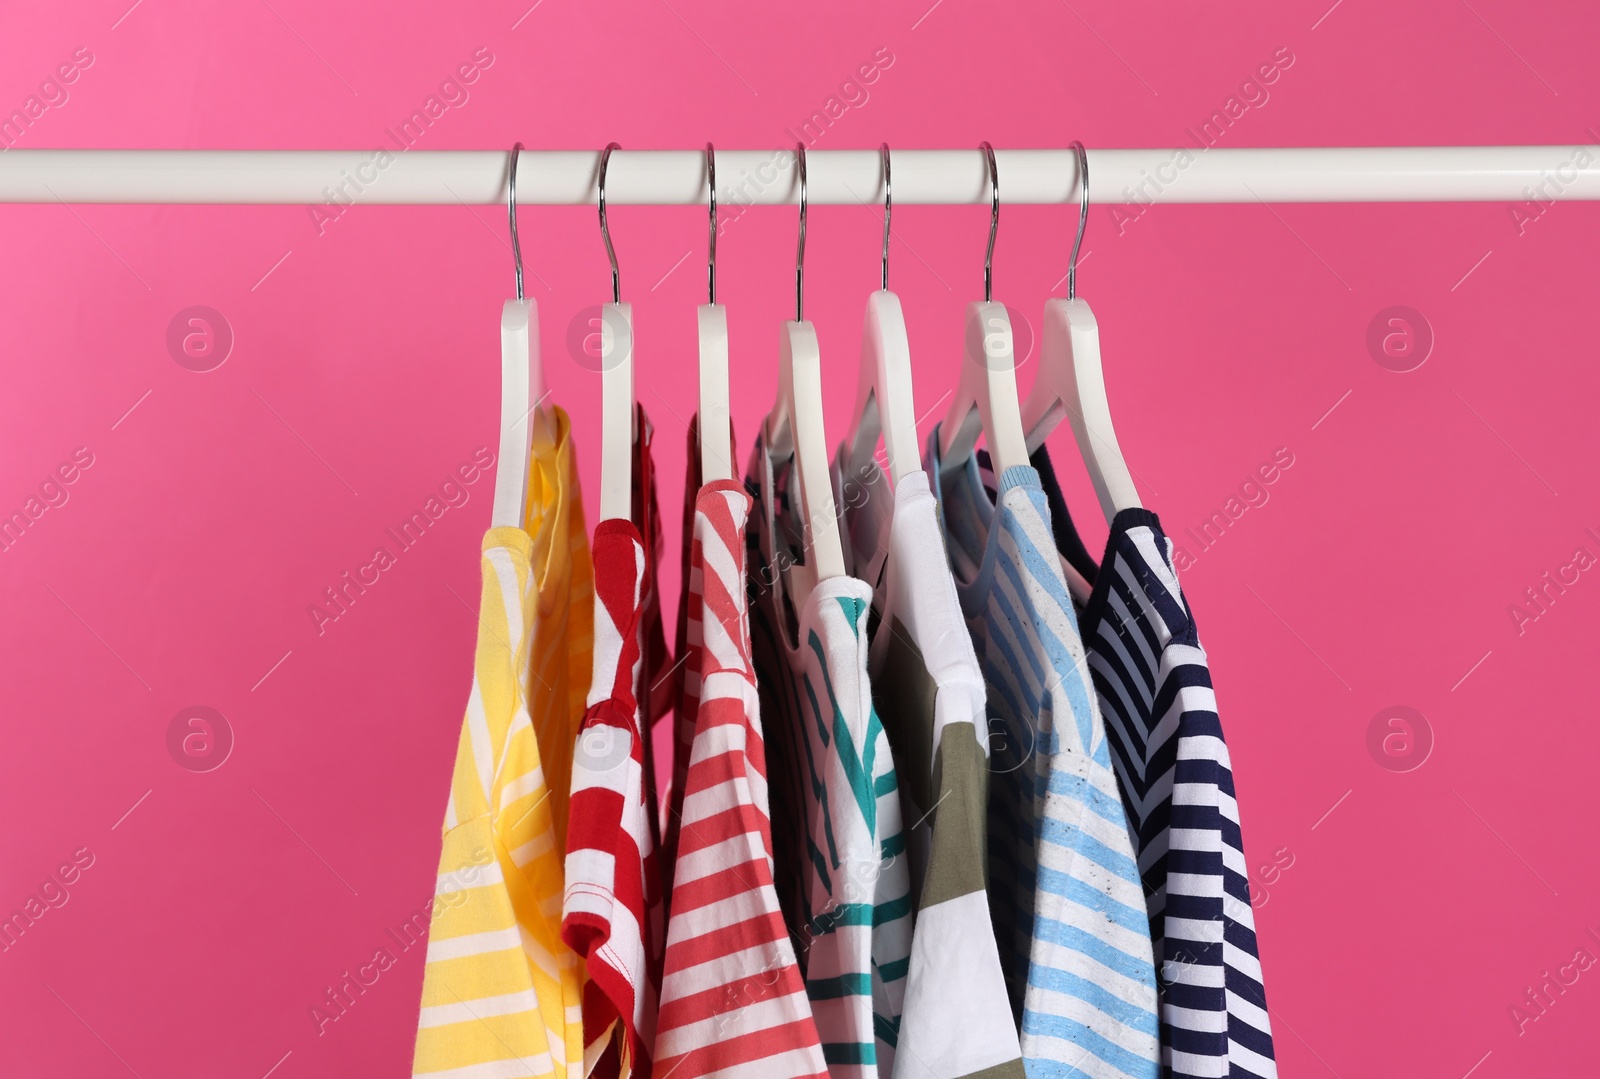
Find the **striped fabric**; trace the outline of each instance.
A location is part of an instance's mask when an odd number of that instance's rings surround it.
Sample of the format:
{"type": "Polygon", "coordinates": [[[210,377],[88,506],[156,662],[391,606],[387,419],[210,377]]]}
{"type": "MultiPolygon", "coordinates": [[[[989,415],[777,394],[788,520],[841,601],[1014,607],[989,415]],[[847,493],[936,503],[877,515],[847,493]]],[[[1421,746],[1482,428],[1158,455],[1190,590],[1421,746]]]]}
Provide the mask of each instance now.
{"type": "MultiPolygon", "coordinates": [[[[694,562],[702,480],[697,415],[690,418],[686,451],[687,471],[682,528],[681,595],[677,615],[675,644],[678,660],[674,666],[672,688],[675,693],[671,760],[661,826],[664,880],[669,917],[683,796],[693,745],[701,682],[700,661],[694,651],[698,646],[698,627],[694,644],[690,644],[691,608],[699,618],[701,598],[690,586],[699,569],[694,562]]],[[[748,509],[739,515],[739,537],[743,543],[743,523],[748,517],[748,509]]],[[[741,620],[746,607],[742,592],[738,602],[741,620]]],[[[741,552],[740,573],[744,573],[741,552]]]]}
{"type": "Polygon", "coordinates": [[[656,1079],[728,1075],[765,1079],[826,1076],[827,1070],[799,967],[777,902],[770,846],[765,753],[745,616],[744,529],[751,501],[738,482],[720,481],[700,488],[695,505],[684,585],[681,658],[692,739],[682,782],[674,791],[682,827],[668,929],[655,1058],[656,1079]]]}
{"type": "Polygon", "coordinates": [[[861,473],[845,475],[842,448],[833,473],[838,504],[844,507],[847,559],[854,575],[875,584],[869,668],[874,700],[895,754],[908,836],[916,919],[895,1068],[896,1079],[1021,1078],[1024,1074],[1016,1026],[1010,1011],[985,887],[985,840],[989,767],[984,681],[963,616],[937,524],[937,512],[926,472],[908,473],[892,490],[883,471],[873,462],[861,473]]]}
{"type": "Polygon", "coordinates": [[[911,901],[896,774],[885,732],[872,706],[867,670],[869,586],[847,576],[821,581],[797,610],[789,597],[788,570],[797,560],[796,508],[786,494],[793,467],[775,472],[763,439],[757,440],[746,485],[755,503],[747,533],[749,610],[761,714],[766,724],[777,893],[801,965],[830,1076],[868,1079],[892,1075],[911,943],[911,901]]]}
{"type": "Polygon", "coordinates": [[[636,521],[642,519],[643,531],[632,521],[606,519],[596,527],[593,553],[595,580],[593,675],[581,731],[575,745],[561,933],[571,948],[586,958],[589,981],[581,1001],[586,1072],[603,1078],[650,1073],[664,933],[661,882],[657,866],[657,808],[649,740],[643,735],[650,676],[666,657],[654,587],[658,529],[649,448],[650,428],[641,408],[638,417],[634,469],[636,521]]]}
{"type": "Polygon", "coordinates": [[[532,540],[521,528],[491,528],[482,544],[483,583],[474,680],[460,740],[445,827],[428,948],[413,1075],[474,1079],[533,1076],[578,1079],[584,1074],[580,1008],[583,974],[577,958],[559,937],[561,870],[540,754],[523,689],[537,603],[530,559],[532,540]]]}
{"type": "MultiPolygon", "coordinates": [[[[1001,475],[997,499],[991,504],[974,458],[942,480],[941,518],[961,600],[984,669],[990,718],[991,776],[989,835],[990,898],[1013,1005],[1020,1017],[1022,1054],[1030,1076],[1155,1077],[1160,1071],[1155,974],[1147,911],[1129,829],[1074,613],[1052,540],[1044,491],[1033,467],[1017,466],[1001,475]]],[[[939,476],[937,428],[928,443],[928,473],[939,476]]]]}
{"type": "MultiPolygon", "coordinates": [[[[653,426],[642,406],[636,406],[631,516],[645,543],[647,553],[643,578],[640,622],[640,701],[644,731],[648,731],[676,704],[677,684],[674,674],[677,668],[667,648],[658,587],[658,563],[664,545],[652,452],[653,426]]],[[[653,760],[649,779],[652,796],[650,820],[659,847],[659,805],[653,800],[656,789],[652,738],[646,737],[646,760],[653,760]]]]}
{"type": "MultiPolygon", "coordinates": [[[[1080,565],[1094,585],[1082,619],[1094,681],[1127,806],[1134,821],[1160,975],[1163,1060],[1172,1075],[1182,1077],[1276,1077],[1276,1069],[1229,753],[1221,729],[1207,659],[1173,565],[1173,546],[1153,512],[1130,508],[1113,520],[1103,566],[1080,565]]],[[[1053,505],[1058,547],[1065,553],[1079,544],[1044,450],[1034,455],[1053,505]]]]}

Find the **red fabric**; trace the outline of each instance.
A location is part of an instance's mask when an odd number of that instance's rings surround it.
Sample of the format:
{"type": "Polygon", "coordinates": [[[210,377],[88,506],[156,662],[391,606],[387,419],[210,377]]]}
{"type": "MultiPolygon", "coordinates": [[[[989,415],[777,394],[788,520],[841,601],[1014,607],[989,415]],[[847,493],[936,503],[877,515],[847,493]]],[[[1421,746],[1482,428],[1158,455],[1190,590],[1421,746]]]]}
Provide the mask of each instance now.
{"type": "MultiPolygon", "coordinates": [[[[700,487],[686,543],[685,590],[679,627],[681,670],[679,730],[688,728],[692,743],[680,756],[683,780],[674,786],[668,833],[676,838],[677,851],[657,1034],[655,1076],[684,1079],[731,1071],[756,1079],[827,1075],[827,1068],[788,931],[774,890],[765,755],[746,616],[744,527],[752,502],[738,482],[722,481],[700,487]]],[[[691,440],[690,488],[699,475],[691,440]]]]}
{"type": "MultiPolygon", "coordinates": [[[[675,704],[676,668],[667,648],[660,606],[657,566],[663,541],[652,454],[653,428],[641,405],[636,411],[636,433],[632,501],[633,519],[644,541],[646,550],[641,617],[641,702],[644,706],[645,730],[649,728],[675,704]]],[[[651,772],[651,790],[656,788],[651,772]]]]}
{"type": "Polygon", "coordinates": [[[586,1057],[600,1056],[592,1075],[606,1079],[627,1067],[641,1076],[650,1072],[664,938],[663,889],[657,854],[659,836],[652,755],[647,731],[651,687],[671,678],[655,583],[660,534],[650,454],[651,427],[641,407],[637,415],[633,521],[605,520],[596,527],[593,548],[595,582],[594,671],[587,709],[575,747],[562,926],[563,939],[586,960],[589,980],[582,1003],[586,1057]]]}
{"type": "Polygon", "coordinates": [[[674,703],[672,752],[662,825],[662,868],[669,913],[682,802],[694,733],[701,675],[697,659],[691,656],[690,633],[691,610],[698,640],[701,599],[700,593],[691,587],[695,542],[696,506],[703,481],[697,415],[691,418],[687,438],[687,473],[682,519],[681,591],[676,624],[675,653],[678,657],[672,687],[674,703]]]}

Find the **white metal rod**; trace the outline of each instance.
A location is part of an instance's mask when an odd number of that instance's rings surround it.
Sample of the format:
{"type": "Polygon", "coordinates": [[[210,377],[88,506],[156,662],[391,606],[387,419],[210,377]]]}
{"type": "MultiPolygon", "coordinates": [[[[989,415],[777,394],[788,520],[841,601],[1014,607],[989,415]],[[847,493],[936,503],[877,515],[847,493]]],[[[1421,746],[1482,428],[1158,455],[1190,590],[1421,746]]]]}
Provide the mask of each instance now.
{"type": "MultiPolygon", "coordinates": [[[[1133,203],[1504,201],[1600,199],[1600,146],[1559,146],[1210,149],[1101,149],[1089,151],[1092,202],[1133,203]]],[[[504,204],[508,156],[505,151],[13,150],[0,154],[0,203],[319,204],[504,204]]],[[[699,149],[614,152],[609,169],[607,198],[613,204],[703,205],[706,201],[704,157],[699,149]]],[[[892,153],[896,204],[973,204],[989,200],[985,164],[980,150],[903,150],[892,153]]],[[[793,150],[718,150],[719,204],[793,205],[799,196],[793,150]]],[[[521,205],[595,204],[599,151],[522,151],[517,193],[521,205]]],[[[1002,203],[1031,204],[1076,202],[1076,164],[1072,150],[996,150],[1002,203]]],[[[883,195],[877,150],[808,151],[808,197],[811,205],[877,203],[883,195]]]]}

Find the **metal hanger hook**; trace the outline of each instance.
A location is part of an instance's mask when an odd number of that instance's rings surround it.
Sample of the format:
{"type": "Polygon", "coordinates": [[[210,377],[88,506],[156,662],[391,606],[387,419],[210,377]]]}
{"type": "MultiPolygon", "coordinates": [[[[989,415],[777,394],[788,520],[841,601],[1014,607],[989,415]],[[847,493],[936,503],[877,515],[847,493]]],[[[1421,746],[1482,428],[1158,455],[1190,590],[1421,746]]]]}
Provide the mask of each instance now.
{"type": "Polygon", "coordinates": [[[1076,270],[1079,258],[1079,253],[1085,233],[1089,210],[1089,174],[1086,150],[1082,142],[1074,140],[1070,146],[1076,153],[1078,173],[1077,177],[1080,194],[1080,214],[1067,277],[1068,300],[1076,299],[1076,270]]]}
{"type": "Polygon", "coordinates": [[[797,157],[799,173],[799,225],[796,270],[797,303],[796,310],[796,321],[803,321],[803,269],[806,234],[807,206],[807,171],[805,146],[797,142],[797,157]]]}
{"type": "Polygon", "coordinates": [[[618,262],[608,228],[606,208],[606,181],[609,158],[613,151],[621,148],[619,143],[611,142],[603,150],[598,173],[598,194],[599,222],[610,265],[613,284],[613,302],[620,303],[620,287],[618,262]]]}
{"type": "Polygon", "coordinates": [[[517,177],[517,170],[523,145],[520,141],[515,143],[509,154],[508,175],[508,203],[509,231],[515,266],[516,296],[518,301],[524,300],[524,275],[518,233],[516,189],[517,177]]]}
{"type": "Polygon", "coordinates": [[[881,289],[887,292],[890,237],[890,223],[892,212],[891,158],[889,146],[886,142],[880,145],[880,152],[885,193],[884,208],[884,225],[882,251],[881,289]]]}
{"type": "Polygon", "coordinates": [[[990,143],[986,141],[979,146],[986,156],[988,173],[992,192],[992,202],[991,219],[984,270],[984,286],[985,302],[992,302],[992,264],[998,226],[1000,203],[997,166],[994,151],[990,143]]]}
{"type": "Polygon", "coordinates": [[[715,167],[715,153],[713,144],[708,142],[706,146],[706,162],[709,197],[708,286],[708,302],[712,305],[716,305],[716,273],[717,215],[715,167]]]}

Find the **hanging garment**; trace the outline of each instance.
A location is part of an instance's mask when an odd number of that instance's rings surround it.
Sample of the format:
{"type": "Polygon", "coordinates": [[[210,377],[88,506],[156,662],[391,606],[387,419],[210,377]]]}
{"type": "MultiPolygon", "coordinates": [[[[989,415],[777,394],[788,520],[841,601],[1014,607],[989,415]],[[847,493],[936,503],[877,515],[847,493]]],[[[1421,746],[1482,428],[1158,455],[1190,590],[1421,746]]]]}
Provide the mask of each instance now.
{"type": "Polygon", "coordinates": [[[688,487],[696,493],[687,524],[678,656],[681,664],[680,714],[687,714],[692,734],[682,779],[673,790],[668,832],[680,836],[671,900],[654,1065],[656,1079],[734,1074],[757,1079],[828,1075],[802,977],[774,890],[767,794],[767,767],[754,671],[751,667],[745,589],[745,529],[752,501],[737,480],[700,485],[695,423],[690,424],[688,487]]]}
{"type": "Polygon", "coordinates": [[[594,539],[595,602],[593,675],[582,727],[575,745],[561,936],[588,962],[582,1009],[586,1067],[595,1075],[649,1075],[661,968],[663,923],[653,759],[645,727],[650,689],[664,678],[668,663],[655,588],[659,533],[650,452],[651,426],[641,407],[636,414],[634,520],[607,519],[597,526],[594,539]]]}
{"type": "Polygon", "coordinates": [[[886,735],[873,708],[867,673],[867,620],[871,588],[849,576],[823,579],[797,608],[789,595],[789,572],[804,544],[790,485],[799,481],[792,463],[775,471],[762,436],[755,445],[746,484],[755,504],[747,531],[749,611],[761,715],[766,728],[777,891],[799,961],[831,1076],[864,1079],[892,1075],[911,941],[910,895],[896,775],[886,735]]]}
{"type": "Polygon", "coordinates": [[[460,738],[445,822],[436,896],[433,903],[413,1074],[484,1074],[582,1079],[583,1043],[579,1011],[583,986],[583,965],[561,938],[557,908],[562,890],[561,839],[552,815],[558,802],[551,779],[570,770],[571,746],[557,732],[570,728],[582,705],[567,693],[569,673],[589,667],[587,620],[591,582],[578,483],[565,412],[553,408],[554,429],[535,429],[526,529],[491,528],[482,543],[482,585],[473,684],[460,738]]]}
{"type": "Polygon", "coordinates": [[[937,512],[926,472],[910,472],[891,490],[885,474],[873,462],[861,473],[845,475],[842,454],[833,464],[837,505],[843,506],[847,560],[855,576],[875,584],[869,666],[874,703],[895,757],[908,843],[916,916],[895,1065],[895,1079],[950,1079],[967,1076],[1020,1078],[1024,1073],[1015,1022],[1010,1010],[985,888],[985,843],[989,766],[984,684],[937,526],[937,512]]]}
{"type": "MultiPolygon", "coordinates": [[[[1053,550],[1045,496],[1035,469],[1017,465],[1001,474],[997,498],[990,502],[975,455],[941,481],[940,517],[962,604],[984,671],[990,717],[991,778],[989,834],[990,898],[1010,995],[1020,1020],[1022,1052],[1030,1075],[1058,1075],[1067,1064],[1085,1075],[1152,1077],[1160,1073],[1156,989],[1148,916],[1130,833],[1066,584],[1053,550]]],[[[939,431],[928,441],[927,472],[939,476],[939,431]]]]}
{"type": "MultiPolygon", "coordinates": [[[[661,824],[665,892],[669,921],[683,798],[695,733],[701,679],[700,664],[695,654],[700,639],[690,642],[690,606],[699,611],[700,595],[695,589],[694,574],[700,572],[694,561],[699,502],[702,484],[699,463],[698,414],[690,419],[688,436],[687,475],[682,516],[680,594],[675,633],[675,651],[678,658],[673,674],[672,754],[661,824]]],[[[741,619],[747,609],[744,596],[737,601],[741,619]]],[[[746,509],[739,522],[742,543],[743,521],[749,517],[746,509]]],[[[743,551],[739,555],[741,576],[743,569],[743,551]]]]}
{"type": "Polygon", "coordinates": [[[594,594],[594,575],[568,415],[558,407],[551,408],[549,424],[536,419],[533,432],[525,529],[533,540],[532,559],[537,583],[538,607],[530,655],[529,711],[539,745],[559,854],[565,855],[574,743],[582,721],[592,669],[594,594]]]}
{"type": "Polygon", "coordinates": [[[1103,564],[1096,568],[1074,529],[1046,450],[1032,455],[1049,500],[1058,549],[1094,586],[1081,620],[1095,686],[1126,804],[1134,825],[1161,984],[1161,1030],[1164,1061],[1174,1076],[1276,1077],[1276,1069],[1229,753],[1222,732],[1206,656],[1173,566],[1173,546],[1152,511],[1125,509],[1113,519],[1103,564]]]}
{"type": "MultiPolygon", "coordinates": [[[[677,696],[676,665],[667,647],[658,586],[658,565],[663,546],[663,536],[651,448],[654,432],[642,406],[636,406],[635,453],[633,465],[632,514],[647,548],[641,588],[640,649],[640,684],[643,695],[639,698],[647,733],[675,705],[677,696]]],[[[655,799],[658,788],[653,764],[648,778],[652,797],[649,817],[658,850],[660,845],[659,804],[655,799]]],[[[647,737],[645,752],[653,761],[653,739],[647,737]]]]}

